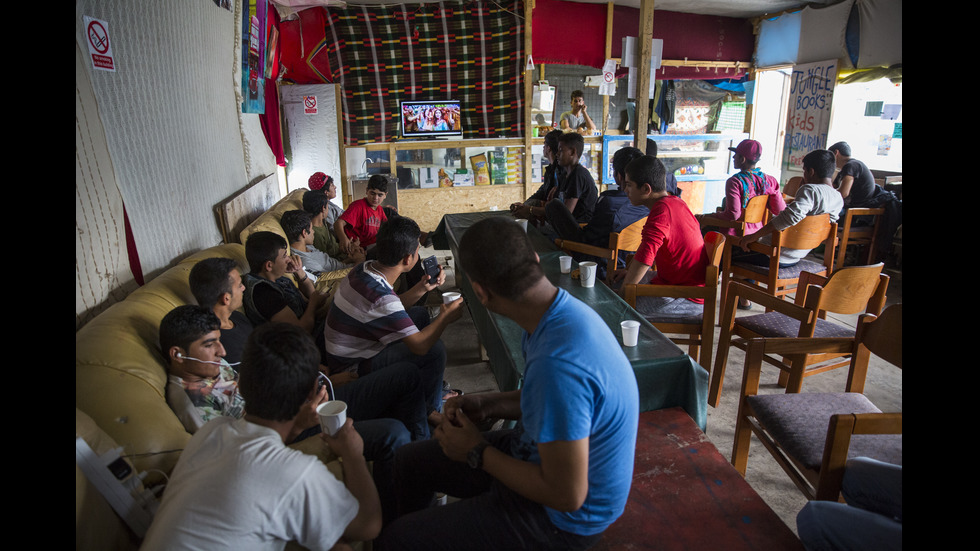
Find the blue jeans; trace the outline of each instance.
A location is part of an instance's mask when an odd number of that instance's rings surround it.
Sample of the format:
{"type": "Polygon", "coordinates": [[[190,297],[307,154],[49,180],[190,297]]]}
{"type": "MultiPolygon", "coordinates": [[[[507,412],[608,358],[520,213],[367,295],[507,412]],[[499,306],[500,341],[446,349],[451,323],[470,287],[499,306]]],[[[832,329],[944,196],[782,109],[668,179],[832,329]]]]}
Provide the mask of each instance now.
{"type": "Polygon", "coordinates": [[[828,501],[809,501],[796,517],[799,536],[808,551],[839,550],[889,550],[902,548],[902,467],[860,457],[847,461],[841,492],[848,504],[828,501]]]}
{"type": "MultiPolygon", "coordinates": [[[[464,463],[453,461],[444,455],[437,440],[430,440],[412,443],[398,450],[395,463],[395,478],[400,518],[384,529],[374,546],[381,551],[413,549],[424,550],[455,550],[546,549],[563,550],[587,549],[599,541],[601,534],[582,536],[563,531],[551,522],[543,506],[533,502],[511,490],[482,470],[473,470],[464,463]],[[462,499],[446,506],[430,507],[434,491],[441,491],[462,499]]],[[[512,438],[516,438],[513,430],[483,433],[493,447],[506,451],[512,438]]]]}
{"type": "Polygon", "coordinates": [[[357,378],[335,389],[335,398],[348,404],[347,416],[356,421],[386,418],[392,418],[402,422],[413,440],[427,439],[430,435],[428,423],[424,389],[417,366],[410,362],[394,361],[357,378]]]}

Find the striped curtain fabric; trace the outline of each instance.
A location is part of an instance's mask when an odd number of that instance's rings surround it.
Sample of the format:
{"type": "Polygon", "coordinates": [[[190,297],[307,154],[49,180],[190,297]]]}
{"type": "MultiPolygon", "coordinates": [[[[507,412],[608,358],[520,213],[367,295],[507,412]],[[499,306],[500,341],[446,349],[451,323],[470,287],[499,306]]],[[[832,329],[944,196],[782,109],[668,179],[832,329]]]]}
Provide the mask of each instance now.
{"type": "Polygon", "coordinates": [[[350,145],[391,141],[399,136],[399,102],[403,100],[461,100],[464,138],[523,137],[523,71],[525,62],[523,3],[472,1],[390,5],[349,5],[344,9],[328,9],[325,25],[325,39],[332,80],[343,85],[342,103],[345,144],[350,145]]]}

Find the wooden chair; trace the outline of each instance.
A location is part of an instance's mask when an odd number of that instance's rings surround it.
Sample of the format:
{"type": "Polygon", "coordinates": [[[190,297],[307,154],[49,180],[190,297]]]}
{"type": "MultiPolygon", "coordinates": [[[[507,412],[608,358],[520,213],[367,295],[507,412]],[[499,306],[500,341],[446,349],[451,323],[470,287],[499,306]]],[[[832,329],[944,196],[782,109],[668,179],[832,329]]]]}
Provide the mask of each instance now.
{"type": "Polygon", "coordinates": [[[651,323],[665,334],[682,334],[687,336],[683,338],[671,338],[676,344],[689,344],[689,355],[701,364],[710,373],[715,321],[719,268],[724,247],[725,236],[717,232],[708,232],[704,238],[708,261],[704,287],[669,285],[632,284],[624,286],[626,301],[635,308],[638,296],[654,296],[684,298],[697,298],[704,299],[702,316],[687,320],[666,322],[650,319],[651,323]]]}
{"type": "Polygon", "coordinates": [[[850,208],[845,211],[843,224],[839,238],[839,248],[836,254],[835,270],[843,267],[845,259],[847,246],[852,245],[866,246],[866,255],[861,263],[870,263],[874,258],[875,240],[883,216],[885,212],[885,208],[850,208]],[[853,226],[854,218],[859,216],[874,216],[874,223],[869,226],[853,226]]]}
{"type": "Polygon", "coordinates": [[[620,252],[635,252],[640,246],[642,229],[648,219],[644,217],[618,232],[610,232],[608,247],[604,248],[570,240],[556,239],[554,244],[566,252],[576,252],[596,257],[605,261],[607,265],[607,282],[611,271],[616,267],[620,252]]]}
{"type": "Polygon", "coordinates": [[[768,204],[769,195],[760,195],[750,199],[743,211],[739,219],[733,221],[721,219],[711,215],[706,215],[702,216],[700,221],[702,225],[729,228],[735,228],[737,236],[745,236],[745,224],[764,224],[768,222],[769,215],[768,204]]]}
{"type": "Polygon", "coordinates": [[[898,304],[886,309],[879,317],[869,314],[861,315],[855,337],[802,339],[792,338],[753,338],[748,345],[731,461],[736,470],[745,475],[751,438],[753,431],[808,499],[838,501],[846,460],[861,456],[901,465],[902,413],[883,413],[859,392],[846,393],[758,394],[762,360],[766,354],[847,353],[851,355],[850,376],[864,380],[871,352],[897,367],[902,368],[902,306],[898,304]]]}
{"type": "Polygon", "coordinates": [[[787,183],[784,187],[782,191],[784,198],[795,199],[795,196],[798,190],[804,183],[802,176],[797,176],[789,179],[787,183]]]}
{"type": "MultiPolygon", "coordinates": [[[[836,338],[852,338],[854,330],[825,320],[827,311],[847,316],[864,312],[877,315],[885,303],[889,277],[882,273],[883,263],[868,266],[848,267],[833,273],[829,278],[803,271],[794,303],[774,297],[755,287],[731,281],[721,312],[721,332],[709,389],[708,403],[716,408],[719,402],[730,345],[745,350],[749,339],[761,337],[836,338]],[[739,296],[757,302],[770,310],[763,314],[734,317],[739,296]]],[[[805,377],[831,370],[848,364],[847,354],[822,353],[788,355],[781,359],[767,355],[764,360],[780,369],[779,384],[786,387],[786,393],[800,392],[805,377]]],[[[848,379],[846,391],[862,392],[864,380],[848,379]]]]}
{"type": "Polygon", "coordinates": [[[724,305],[729,280],[755,281],[755,288],[766,289],[769,294],[780,297],[796,291],[801,272],[806,271],[820,275],[829,275],[833,269],[837,224],[830,222],[829,214],[807,216],[799,223],[785,230],[771,234],[771,244],[767,245],[757,241],[749,245],[750,251],[761,252],[769,257],[769,266],[759,266],[744,262],[732,257],[734,243],[728,242],[721,269],[722,281],[722,292],[721,301],[724,305]],[[822,244],[824,245],[823,263],[804,258],[792,266],[783,268],[778,265],[782,248],[801,249],[812,249],[822,244]]]}

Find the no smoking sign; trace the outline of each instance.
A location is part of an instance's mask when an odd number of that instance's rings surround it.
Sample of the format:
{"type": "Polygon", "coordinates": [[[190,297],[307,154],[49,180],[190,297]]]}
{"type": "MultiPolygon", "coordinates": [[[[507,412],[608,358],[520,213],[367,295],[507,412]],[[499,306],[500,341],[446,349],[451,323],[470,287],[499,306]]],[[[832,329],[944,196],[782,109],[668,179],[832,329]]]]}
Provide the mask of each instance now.
{"type": "Polygon", "coordinates": [[[84,32],[89,52],[94,69],[115,72],[115,67],[108,30],[108,22],[92,18],[88,16],[84,16],[84,32]]]}
{"type": "Polygon", "coordinates": [[[311,115],[317,114],[317,101],[316,96],[303,96],[304,110],[304,114],[311,115]]]}

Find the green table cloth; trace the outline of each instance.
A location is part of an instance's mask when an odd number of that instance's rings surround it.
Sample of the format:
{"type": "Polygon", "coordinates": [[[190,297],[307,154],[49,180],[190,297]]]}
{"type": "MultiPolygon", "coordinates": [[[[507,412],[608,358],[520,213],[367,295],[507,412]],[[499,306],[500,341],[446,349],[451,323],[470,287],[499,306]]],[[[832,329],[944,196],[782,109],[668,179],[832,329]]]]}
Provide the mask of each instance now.
{"type": "MultiPolygon", "coordinates": [[[[527,233],[540,258],[542,267],[548,279],[594,309],[621,343],[620,322],[628,319],[637,320],[641,323],[638,346],[622,347],[635,372],[639,389],[641,412],[681,406],[704,431],[706,427],[708,372],[631,307],[615,292],[599,281],[591,288],[583,287],[568,274],[560,274],[559,257],[564,254],[545,236],[530,224],[527,233]]],[[[466,274],[456,261],[455,276],[488,357],[501,392],[520,388],[525,364],[521,349],[523,330],[512,320],[489,311],[477,300],[466,274]]],[[[445,215],[433,236],[433,244],[439,250],[452,250],[454,260],[459,259],[459,244],[467,228],[480,220],[493,216],[512,216],[504,211],[451,214],[445,215]]]]}

